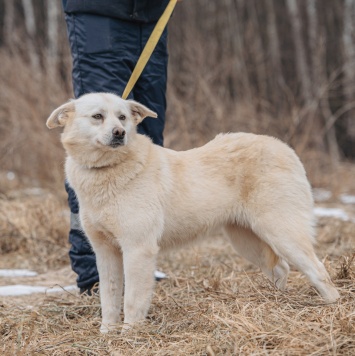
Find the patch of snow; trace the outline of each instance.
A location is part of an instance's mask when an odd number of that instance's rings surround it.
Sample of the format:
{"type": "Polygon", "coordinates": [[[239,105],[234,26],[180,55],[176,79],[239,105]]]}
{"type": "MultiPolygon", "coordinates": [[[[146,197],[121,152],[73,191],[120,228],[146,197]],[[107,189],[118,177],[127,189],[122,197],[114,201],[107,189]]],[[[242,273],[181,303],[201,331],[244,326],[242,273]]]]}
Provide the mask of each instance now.
{"type": "Polygon", "coordinates": [[[154,274],[155,278],[158,280],[167,278],[166,274],[160,271],[155,271],[154,274]]]}
{"type": "Polygon", "coordinates": [[[342,194],[341,196],[340,194],[340,198],[339,196],[341,202],[345,204],[355,204],[355,197],[354,195],[350,195],[342,194]]]}
{"type": "Polygon", "coordinates": [[[15,296],[28,295],[36,293],[56,293],[66,291],[73,291],[78,290],[77,286],[76,285],[72,285],[64,287],[49,287],[39,286],[19,285],[7,285],[9,286],[4,286],[0,287],[0,296],[15,296]]]}
{"type": "Polygon", "coordinates": [[[350,219],[348,215],[344,210],[337,208],[329,208],[319,207],[315,207],[313,210],[313,211],[316,216],[323,217],[331,217],[339,219],[345,221],[349,221],[350,219]]]}
{"type": "Polygon", "coordinates": [[[32,196],[32,195],[39,196],[44,195],[46,194],[46,190],[43,189],[38,187],[35,187],[31,188],[27,188],[22,191],[24,194],[32,196]]]}
{"type": "Polygon", "coordinates": [[[315,201],[318,202],[323,202],[328,200],[332,197],[332,193],[330,191],[320,188],[314,188],[313,191],[313,196],[315,201]]]}
{"type": "Polygon", "coordinates": [[[36,276],[38,275],[37,272],[25,269],[0,269],[0,277],[25,277],[36,276]]]}
{"type": "Polygon", "coordinates": [[[10,171],[8,171],[6,177],[7,175],[7,179],[11,181],[15,179],[15,177],[16,177],[14,172],[10,171]]]}

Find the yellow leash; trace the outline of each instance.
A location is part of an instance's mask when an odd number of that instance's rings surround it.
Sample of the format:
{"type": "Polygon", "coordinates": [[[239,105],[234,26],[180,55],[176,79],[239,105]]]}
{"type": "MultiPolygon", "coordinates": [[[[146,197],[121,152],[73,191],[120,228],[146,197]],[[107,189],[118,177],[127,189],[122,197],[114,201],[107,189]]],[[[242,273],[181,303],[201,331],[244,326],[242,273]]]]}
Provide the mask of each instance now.
{"type": "Polygon", "coordinates": [[[130,78],[122,95],[122,99],[127,99],[128,95],[129,95],[141,74],[144,69],[156,46],[168,22],[178,0],[170,0],[170,1],[156,25],[145,46],[130,78]]]}

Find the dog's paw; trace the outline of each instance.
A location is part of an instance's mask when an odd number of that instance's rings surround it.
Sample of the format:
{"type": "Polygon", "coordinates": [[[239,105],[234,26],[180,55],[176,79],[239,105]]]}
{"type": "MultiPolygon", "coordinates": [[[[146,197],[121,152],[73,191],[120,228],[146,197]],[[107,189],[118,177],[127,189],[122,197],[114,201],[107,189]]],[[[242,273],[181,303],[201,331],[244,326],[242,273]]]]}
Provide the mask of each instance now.
{"type": "Polygon", "coordinates": [[[142,321],[137,321],[129,323],[125,322],[122,326],[121,331],[122,334],[128,333],[135,330],[139,329],[139,327],[145,324],[145,320],[140,320],[142,321]]]}
{"type": "Polygon", "coordinates": [[[100,328],[100,332],[103,334],[107,334],[110,330],[111,329],[107,326],[102,324],[100,328]]]}
{"type": "Polygon", "coordinates": [[[132,324],[128,324],[127,323],[123,324],[123,325],[121,329],[121,333],[124,334],[130,331],[132,328],[133,327],[132,324]]]}
{"type": "Polygon", "coordinates": [[[117,331],[117,325],[107,324],[102,324],[100,328],[100,332],[103,334],[106,334],[112,331],[117,331]]]}
{"type": "Polygon", "coordinates": [[[325,302],[330,304],[336,302],[340,297],[340,295],[336,288],[332,285],[330,285],[327,290],[326,293],[323,293],[323,297],[325,300],[325,302]]]}

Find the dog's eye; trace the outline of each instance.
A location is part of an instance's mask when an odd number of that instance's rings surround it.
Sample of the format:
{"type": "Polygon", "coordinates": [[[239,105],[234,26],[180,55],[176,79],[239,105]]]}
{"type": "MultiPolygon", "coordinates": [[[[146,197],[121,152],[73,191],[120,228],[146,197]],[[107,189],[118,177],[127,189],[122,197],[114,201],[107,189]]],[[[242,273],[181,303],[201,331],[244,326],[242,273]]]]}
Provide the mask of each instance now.
{"type": "Polygon", "coordinates": [[[124,115],[120,115],[119,118],[119,120],[125,120],[126,118],[126,116],[124,115]]]}
{"type": "Polygon", "coordinates": [[[103,115],[101,114],[96,114],[92,116],[93,118],[98,120],[103,119],[103,115]]]}

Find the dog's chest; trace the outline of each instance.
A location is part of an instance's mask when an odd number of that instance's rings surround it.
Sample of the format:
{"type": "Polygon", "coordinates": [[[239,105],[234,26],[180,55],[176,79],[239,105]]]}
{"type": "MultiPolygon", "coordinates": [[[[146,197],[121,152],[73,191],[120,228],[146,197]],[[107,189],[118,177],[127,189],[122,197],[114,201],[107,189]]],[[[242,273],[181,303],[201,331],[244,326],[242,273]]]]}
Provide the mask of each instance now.
{"type": "Polygon", "coordinates": [[[69,183],[73,188],[78,197],[80,206],[87,205],[97,208],[101,208],[108,204],[111,201],[116,201],[123,192],[125,188],[126,179],[120,175],[120,172],[116,172],[112,169],[90,169],[84,168],[77,164],[69,157],[66,163],[66,172],[69,183]]]}
{"type": "Polygon", "coordinates": [[[159,224],[156,220],[162,218],[161,210],[158,198],[158,194],[151,185],[148,190],[139,176],[126,182],[122,180],[118,174],[109,177],[98,174],[94,175],[90,172],[74,171],[67,170],[67,174],[69,181],[78,197],[80,208],[80,216],[85,230],[88,226],[93,229],[108,237],[120,238],[126,236],[140,235],[145,233],[151,226],[159,224]]]}

